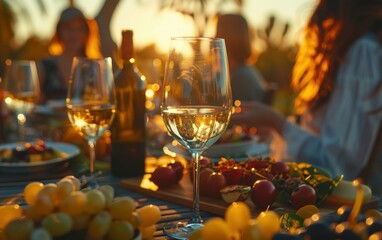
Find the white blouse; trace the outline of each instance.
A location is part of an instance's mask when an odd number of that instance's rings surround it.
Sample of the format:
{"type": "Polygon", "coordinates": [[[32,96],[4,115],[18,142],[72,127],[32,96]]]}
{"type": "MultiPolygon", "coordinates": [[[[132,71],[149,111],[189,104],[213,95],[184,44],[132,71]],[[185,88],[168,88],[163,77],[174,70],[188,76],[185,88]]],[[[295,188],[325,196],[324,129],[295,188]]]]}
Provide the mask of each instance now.
{"type": "MultiPolygon", "coordinates": [[[[349,51],[345,62],[340,66],[333,92],[327,104],[318,111],[312,113],[308,113],[303,116],[303,123],[300,127],[288,121],[284,127],[283,136],[287,146],[287,152],[289,156],[299,162],[308,162],[326,168],[335,176],[343,174],[345,179],[352,180],[358,176],[360,172],[367,163],[376,139],[378,130],[382,123],[382,47],[375,35],[369,33],[356,41],[349,51]]],[[[369,184],[376,195],[382,194],[382,159],[379,158],[372,173],[369,184]]],[[[382,150],[382,145],[377,147],[382,150]]]]}

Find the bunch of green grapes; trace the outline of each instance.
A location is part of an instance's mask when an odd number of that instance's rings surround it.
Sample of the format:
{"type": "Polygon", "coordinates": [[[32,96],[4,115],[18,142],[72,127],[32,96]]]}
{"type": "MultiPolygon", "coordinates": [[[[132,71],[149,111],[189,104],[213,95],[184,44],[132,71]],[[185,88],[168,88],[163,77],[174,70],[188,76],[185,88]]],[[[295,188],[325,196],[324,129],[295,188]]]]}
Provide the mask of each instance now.
{"type": "Polygon", "coordinates": [[[194,240],[198,239],[209,240],[219,239],[224,240],[236,239],[249,240],[255,240],[259,239],[266,240],[271,240],[274,234],[278,233],[280,230],[279,217],[274,211],[266,211],[259,214],[256,219],[251,218],[251,213],[249,207],[243,202],[233,202],[226,210],[224,219],[217,217],[209,219],[202,228],[192,232],[189,239],[194,240]]]}
{"type": "Polygon", "coordinates": [[[152,237],[156,229],[155,224],[159,221],[161,213],[159,208],[154,205],[148,205],[137,209],[137,204],[132,198],[127,196],[121,197],[114,197],[114,188],[108,185],[103,185],[96,189],[91,189],[81,190],[79,180],[71,175],[62,179],[58,183],[43,184],[39,182],[31,182],[24,189],[24,196],[27,206],[23,209],[18,204],[1,206],[0,209],[0,240],[4,239],[9,240],[49,240],[61,237],[72,236],[73,234],[80,233],[83,239],[89,239],[94,240],[103,239],[108,240],[133,239],[139,236],[143,239],[148,239],[152,237]]]}

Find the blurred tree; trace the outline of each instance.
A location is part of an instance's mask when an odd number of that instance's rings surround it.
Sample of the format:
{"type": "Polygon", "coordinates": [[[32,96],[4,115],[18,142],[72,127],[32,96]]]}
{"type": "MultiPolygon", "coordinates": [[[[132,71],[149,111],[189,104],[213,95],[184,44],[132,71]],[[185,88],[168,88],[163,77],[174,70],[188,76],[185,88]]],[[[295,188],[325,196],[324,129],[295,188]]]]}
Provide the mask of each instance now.
{"type": "Polygon", "coordinates": [[[287,45],[285,40],[290,27],[288,22],[280,22],[275,16],[271,15],[268,20],[267,25],[262,29],[257,30],[257,36],[265,42],[266,48],[259,56],[256,63],[256,66],[261,72],[267,81],[276,85],[276,91],[274,96],[273,105],[281,112],[287,115],[293,112],[294,93],[290,87],[290,82],[292,70],[294,63],[296,49],[292,45],[287,45]]]}
{"type": "Polygon", "coordinates": [[[242,8],[244,0],[161,0],[160,3],[160,9],[164,9],[168,8],[176,11],[184,15],[188,16],[192,18],[195,24],[197,31],[197,36],[204,36],[205,30],[208,22],[214,18],[218,12],[222,9],[224,5],[230,3],[234,3],[240,9],[242,8]]]}

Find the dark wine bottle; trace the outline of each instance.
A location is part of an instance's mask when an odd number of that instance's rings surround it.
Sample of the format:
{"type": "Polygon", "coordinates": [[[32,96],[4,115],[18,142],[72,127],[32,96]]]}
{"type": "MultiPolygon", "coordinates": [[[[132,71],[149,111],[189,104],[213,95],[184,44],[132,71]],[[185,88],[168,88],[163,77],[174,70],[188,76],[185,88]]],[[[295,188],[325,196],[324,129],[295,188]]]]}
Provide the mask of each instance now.
{"type": "Polygon", "coordinates": [[[125,177],[136,177],[144,175],[145,165],[145,99],[146,82],[138,70],[135,64],[133,45],[133,32],[130,30],[124,30],[122,33],[121,56],[123,63],[123,67],[115,76],[115,85],[117,101],[117,112],[111,128],[111,171],[114,176],[125,177]]]}

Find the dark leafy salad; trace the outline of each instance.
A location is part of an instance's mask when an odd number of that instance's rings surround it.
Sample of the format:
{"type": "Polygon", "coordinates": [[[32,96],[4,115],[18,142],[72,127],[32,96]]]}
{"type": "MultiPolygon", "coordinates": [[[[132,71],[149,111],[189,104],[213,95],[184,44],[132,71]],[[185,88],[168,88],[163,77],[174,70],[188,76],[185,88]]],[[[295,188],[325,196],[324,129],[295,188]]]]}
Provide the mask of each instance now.
{"type": "Polygon", "coordinates": [[[61,157],[65,157],[65,153],[51,147],[47,146],[43,140],[38,140],[34,142],[28,142],[17,145],[15,148],[5,148],[0,150],[0,163],[29,163],[46,161],[59,158],[61,157]]]}

